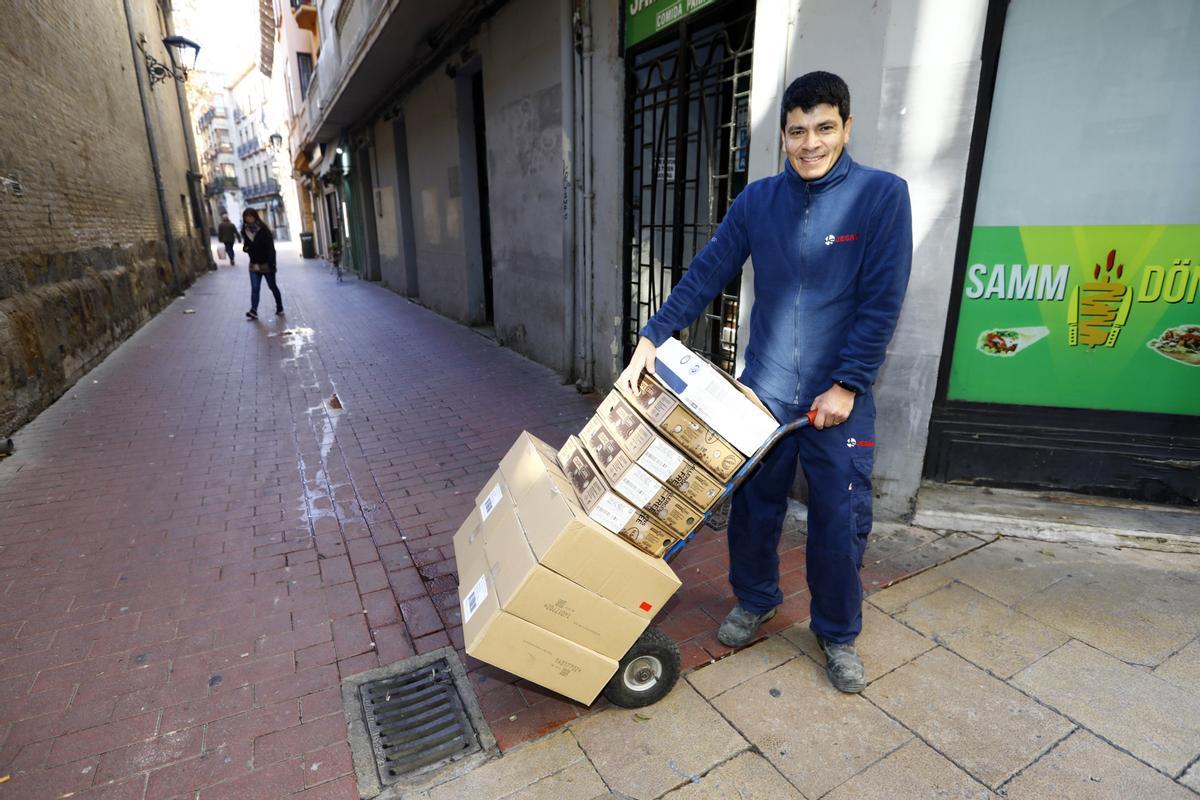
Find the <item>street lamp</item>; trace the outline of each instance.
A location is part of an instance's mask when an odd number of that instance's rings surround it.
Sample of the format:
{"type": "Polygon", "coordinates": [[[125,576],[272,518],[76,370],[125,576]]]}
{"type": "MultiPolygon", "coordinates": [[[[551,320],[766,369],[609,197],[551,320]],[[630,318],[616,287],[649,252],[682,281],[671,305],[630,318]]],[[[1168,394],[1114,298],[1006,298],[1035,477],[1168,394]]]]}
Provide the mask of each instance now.
{"type": "Polygon", "coordinates": [[[200,48],[200,45],[182,36],[168,36],[161,41],[167,48],[168,55],[171,62],[170,66],[160,61],[148,52],[146,48],[147,40],[144,34],[139,34],[137,44],[143,55],[150,80],[151,89],[157,83],[171,78],[180,83],[186,82],[188,78],[188,67],[181,63],[185,55],[185,51],[189,49],[193,50],[192,67],[194,69],[200,48]],[[179,50],[179,58],[176,57],[175,50],[179,50]]]}
{"type": "Polygon", "coordinates": [[[269,136],[270,147],[273,152],[278,152],[281,150],[283,142],[283,137],[277,131],[269,136]]]}

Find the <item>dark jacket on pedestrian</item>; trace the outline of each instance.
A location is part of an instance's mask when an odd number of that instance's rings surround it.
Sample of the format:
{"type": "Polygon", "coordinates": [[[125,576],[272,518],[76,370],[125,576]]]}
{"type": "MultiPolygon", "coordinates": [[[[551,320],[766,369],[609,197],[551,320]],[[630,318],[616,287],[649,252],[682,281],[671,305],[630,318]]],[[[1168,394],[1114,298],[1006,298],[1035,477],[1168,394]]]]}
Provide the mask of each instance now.
{"type": "Polygon", "coordinates": [[[243,250],[249,254],[250,264],[266,264],[270,268],[266,271],[276,272],[276,253],[272,233],[264,226],[260,225],[252,235],[244,225],[241,231],[243,242],[243,250]]]}
{"type": "Polygon", "coordinates": [[[223,220],[218,224],[217,233],[218,240],[222,243],[232,243],[241,238],[237,228],[231,221],[223,220]]]}

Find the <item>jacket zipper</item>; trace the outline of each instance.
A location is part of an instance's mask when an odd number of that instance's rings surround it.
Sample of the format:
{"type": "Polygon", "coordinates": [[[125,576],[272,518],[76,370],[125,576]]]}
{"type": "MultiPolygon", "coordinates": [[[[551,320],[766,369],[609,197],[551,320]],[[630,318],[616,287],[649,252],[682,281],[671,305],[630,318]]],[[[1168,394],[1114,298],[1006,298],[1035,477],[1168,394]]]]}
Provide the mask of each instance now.
{"type": "MultiPolygon", "coordinates": [[[[794,332],[793,340],[794,344],[793,361],[795,372],[798,379],[801,374],[800,355],[800,318],[799,305],[803,272],[805,264],[805,257],[811,202],[811,188],[805,183],[804,208],[800,246],[800,275],[798,275],[794,306],[792,327],[794,332]]],[[[801,387],[799,379],[797,381],[793,405],[799,404],[801,387]]]]}

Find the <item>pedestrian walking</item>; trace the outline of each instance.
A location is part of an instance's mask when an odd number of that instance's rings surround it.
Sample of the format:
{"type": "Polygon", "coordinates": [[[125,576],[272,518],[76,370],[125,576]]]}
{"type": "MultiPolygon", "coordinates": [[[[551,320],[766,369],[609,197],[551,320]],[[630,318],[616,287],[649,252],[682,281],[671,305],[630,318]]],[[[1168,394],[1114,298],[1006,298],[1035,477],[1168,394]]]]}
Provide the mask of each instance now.
{"type": "Polygon", "coordinates": [[[284,311],[281,294],[276,281],[276,252],[272,234],[254,209],[246,209],[243,214],[243,226],[241,232],[243,243],[243,250],[248,253],[251,285],[251,308],[246,314],[247,319],[254,320],[258,318],[257,311],[260,295],[261,282],[265,278],[276,304],[276,315],[282,315],[284,311]]]}
{"type": "Polygon", "coordinates": [[[234,242],[242,242],[242,237],[237,228],[230,220],[226,213],[222,213],[220,223],[218,224],[217,235],[219,241],[224,247],[229,259],[230,265],[234,265],[234,242]]]}
{"type": "Polygon", "coordinates": [[[854,644],[862,625],[862,587],[859,575],[871,526],[875,411],[872,386],[894,332],[909,277],[912,254],[911,207],[906,183],[897,176],[856,163],[845,149],[852,127],[849,88],[839,76],[817,71],[797,78],[786,90],[781,105],[781,141],[787,157],[783,172],[749,184],[735,199],[711,241],[698,254],[659,311],[644,325],[635,353],[619,379],[635,391],[642,369],[653,372],[656,346],[695,320],[751,256],[754,266],[754,302],[742,379],[782,423],[815,409],[815,423],[776,443],[755,474],[735,493],[728,527],[729,577],[737,602],[718,630],[719,641],[730,646],[748,645],[781,602],[778,547],[790,489],[798,460],[809,485],[807,569],[812,629],[827,659],[827,676],[838,690],[857,693],[866,687],[866,674],[854,644]]]}

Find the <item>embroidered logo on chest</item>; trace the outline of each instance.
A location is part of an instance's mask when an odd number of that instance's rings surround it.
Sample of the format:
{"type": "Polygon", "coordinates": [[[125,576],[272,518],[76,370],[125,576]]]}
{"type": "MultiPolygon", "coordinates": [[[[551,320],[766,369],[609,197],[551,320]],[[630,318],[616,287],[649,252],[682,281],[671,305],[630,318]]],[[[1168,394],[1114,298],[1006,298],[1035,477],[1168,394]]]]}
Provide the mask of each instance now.
{"type": "Polygon", "coordinates": [[[857,241],[858,237],[857,233],[852,233],[848,234],[842,234],[840,235],[830,234],[825,237],[824,242],[826,246],[831,246],[835,244],[857,241]]]}

